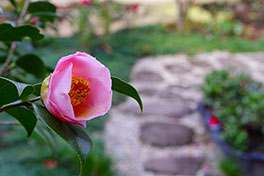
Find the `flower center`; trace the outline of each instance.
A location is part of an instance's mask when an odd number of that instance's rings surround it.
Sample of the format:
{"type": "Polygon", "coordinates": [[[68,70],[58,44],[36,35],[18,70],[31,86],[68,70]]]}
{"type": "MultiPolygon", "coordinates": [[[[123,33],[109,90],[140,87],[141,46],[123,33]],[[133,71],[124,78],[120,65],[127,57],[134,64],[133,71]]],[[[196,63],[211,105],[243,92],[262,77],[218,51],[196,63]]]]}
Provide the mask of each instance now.
{"type": "Polygon", "coordinates": [[[82,103],[84,103],[86,102],[86,98],[89,93],[90,93],[90,89],[89,82],[80,77],[72,77],[71,89],[68,94],[70,97],[72,106],[76,106],[82,103]]]}

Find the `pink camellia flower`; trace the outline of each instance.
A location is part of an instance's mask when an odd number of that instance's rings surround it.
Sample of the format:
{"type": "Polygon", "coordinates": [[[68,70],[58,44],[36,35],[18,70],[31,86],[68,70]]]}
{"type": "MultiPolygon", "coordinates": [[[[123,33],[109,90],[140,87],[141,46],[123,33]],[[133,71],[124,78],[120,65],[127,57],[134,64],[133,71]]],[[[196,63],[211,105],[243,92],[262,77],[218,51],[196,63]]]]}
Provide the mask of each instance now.
{"type": "Polygon", "coordinates": [[[33,17],[31,20],[31,24],[36,25],[39,21],[39,17],[33,17]]]}
{"type": "Polygon", "coordinates": [[[57,168],[58,164],[56,160],[53,161],[53,160],[48,159],[46,160],[42,163],[45,168],[49,169],[53,169],[57,168]]]}
{"type": "Polygon", "coordinates": [[[220,122],[218,118],[214,116],[212,116],[209,120],[208,124],[209,122],[209,126],[218,125],[220,124],[220,122]]]}
{"type": "Polygon", "coordinates": [[[214,116],[211,116],[211,117],[208,122],[209,128],[211,131],[216,131],[214,132],[219,131],[222,129],[222,125],[218,118],[214,116]]]}
{"type": "Polygon", "coordinates": [[[111,84],[112,84],[109,70],[93,57],[86,53],[76,52],[78,53],[63,57],[59,60],[53,73],[42,82],[41,92],[42,100],[49,112],[62,121],[80,125],[86,128],[86,121],[96,117],[101,116],[108,112],[111,106],[112,95],[111,84]]]}
{"type": "Polygon", "coordinates": [[[125,7],[126,8],[126,12],[127,11],[137,12],[137,11],[139,7],[140,6],[136,3],[134,4],[130,4],[125,7]]]}
{"type": "Polygon", "coordinates": [[[92,1],[92,0],[82,0],[81,3],[81,5],[88,5],[93,2],[92,1]]]}

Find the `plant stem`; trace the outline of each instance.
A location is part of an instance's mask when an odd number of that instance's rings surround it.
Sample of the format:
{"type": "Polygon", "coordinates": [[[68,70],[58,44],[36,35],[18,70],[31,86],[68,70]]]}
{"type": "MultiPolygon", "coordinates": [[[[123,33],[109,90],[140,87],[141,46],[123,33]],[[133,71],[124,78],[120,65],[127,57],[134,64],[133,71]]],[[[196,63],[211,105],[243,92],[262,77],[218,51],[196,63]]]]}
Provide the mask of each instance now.
{"type": "MultiPolygon", "coordinates": [[[[0,72],[0,76],[2,76],[6,72],[11,61],[13,57],[16,46],[16,42],[12,42],[11,45],[10,50],[9,50],[7,58],[4,64],[3,65],[2,70],[0,72]]],[[[23,8],[17,21],[17,26],[21,25],[23,21],[25,15],[27,11],[28,7],[30,3],[30,0],[26,0],[24,4],[23,8]]]]}
{"type": "Polygon", "coordinates": [[[16,125],[21,124],[17,121],[0,121],[0,125],[16,125]]]}
{"type": "Polygon", "coordinates": [[[24,6],[17,21],[17,26],[21,25],[23,21],[25,15],[29,6],[30,2],[30,0],[26,0],[24,4],[24,6]]]}
{"type": "Polygon", "coordinates": [[[8,105],[9,106],[5,106],[1,108],[0,109],[0,113],[9,109],[21,106],[24,106],[36,101],[40,100],[41,99],[40,95],[39,97],[34,98],[27,101],[14,104],[8,105]]]}
{"type": "Polygon", "coordinates": [[[9,64],[10,63],[14,53],[16,46],[16,42],[12,42],[10,49],[8,53],[8,56],[4,64],[0,73],[0,76],[4,74],[7,70],[7,68],[9,64]]]}

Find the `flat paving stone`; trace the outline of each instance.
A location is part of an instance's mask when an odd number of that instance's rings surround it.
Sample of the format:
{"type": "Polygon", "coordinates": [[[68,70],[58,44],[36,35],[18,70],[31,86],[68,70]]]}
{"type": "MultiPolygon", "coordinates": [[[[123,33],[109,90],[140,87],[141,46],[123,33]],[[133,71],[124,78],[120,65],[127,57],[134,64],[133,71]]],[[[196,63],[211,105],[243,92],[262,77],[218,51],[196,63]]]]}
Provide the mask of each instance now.
{"type": "Polygon", "coordinates": [[[233,67],[237,69],[237,68],[244,69],[248,67],[243,63],[240,61],[236,59],[230,58],[222,58],[218,60],[220,61],[220,63],[224,66],[228,68],[229,67],[233,67]]]}
{"type": "Polygon", "coordinates": [[[165,66],[167,70],[173,74],[177,74],[188,73],[189,70],[190,72],[190,68],[186,67],[188,66],[177,64],[173,64],[175,65],[167,65],[165,66]]]}
{"type": "Polygon", "coordinates": [[[147,116],[152,115],[162,116],[176,118],[180,118],[191,113],[192,113],[193,110],[188,106],[177,104],[172,104],[156,102],[153,102],[149,103],[144,103],[144,112],[142,113],[141,114],[140,110],[137,105],[129,106],[126,107],[120,110],[123,112],[130,113],[134,114],[138,116],[142,116],[147,115],[147,116]]]}
{"type": "Polygon", "coordinates": [[[184,89],[186,90],[191,88],[191,86],[189,85],[184,85],[180,84],[182,85],[176,84],[172,84],[174,85],[169,85],[169,87],[167,88],[171,89],[175,88],[184,89]]]}
{"type": "Polygon", "coordinates": [[[180,92],[178,92],[167,89],[168,90],[164,90],[157,92],[157,94],[160,98],[165,99],[170,101],[174,100],[172,101],[177,101],[182,103],[183,104],[190,104],[188,103],[192,100],[191,99],[183,98],[184,97],[180,95],[180,92]]]}
{"type": "Polygon", "coordinates": [[[258,62],[262,64],[264,64],[264,57],[263,53],[253,53],[246,55],[251,58],[252,58],[258,62]]]}
{"type": "Polygon", "coordinates": [[[147,122],[141,126],[141,133],[140,137],[143,142],[146,143],[162,147],[176,145],[186,145],[192,143],[193,135],[193,133],[192,129],[182,125],[165,123],[161,122],[147,122]]]}
{"type": "Polygon", "coordinates": [[[189,61],[192,65],[193,66],[199,67],[205,69],[203,70],[208,70],[213,68],[213,66],[208,63],[201,61],[200,61],[197,59],[189,59],[189,61]]]}
{"type": "Polygon", "coordinates": [[[219,175],[212,173],[206,173],[202,176],[219,176],[219,175]]]}
{"type": "Polygon", "coordinates": [[[174,175],[178,174],[187,175],[194,175],[199,170],[202,160],[201,158],[191,157],[167,157],[169,158],[165,158],[151,159],[146,162],[144,166],[145,170],[150,171],[155,173],[166,174],[174,175]]]}
{"type": "Polygon", "coordinates": [[[162,76],[157,73],[151,71],[147,71],[143,70],[145,71],[140,71],[134,74],[133,79],[133,80],[138,81],[146,81],[150,82],[149,81],[153,82],[154,81],[156,82],[163,81],[163,80],[162,76]]]}
{"type": "Polygon", "coordinates": [[[148,96],[152,96],[157,94],[158,90],[149,88],[141,88],[143,89],[139,89],[138,91],[140,95],[148,96]]]}

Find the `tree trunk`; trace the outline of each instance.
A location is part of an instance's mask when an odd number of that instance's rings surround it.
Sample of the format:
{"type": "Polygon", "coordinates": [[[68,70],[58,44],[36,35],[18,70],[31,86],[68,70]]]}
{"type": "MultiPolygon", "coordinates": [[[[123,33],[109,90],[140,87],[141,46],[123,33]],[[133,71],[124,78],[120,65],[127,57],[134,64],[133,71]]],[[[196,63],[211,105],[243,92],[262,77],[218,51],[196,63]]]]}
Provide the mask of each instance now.
{"type": "Polygon", "coordinates": [[[186,22],[189,8],[190,4],[191,6],[192,0],[175,0],[178,8],[178,15],[177,13],[178,18],[176,22],[177,26],[177,30],[180,31],[184,31],[185,23],[186,22]]]}

